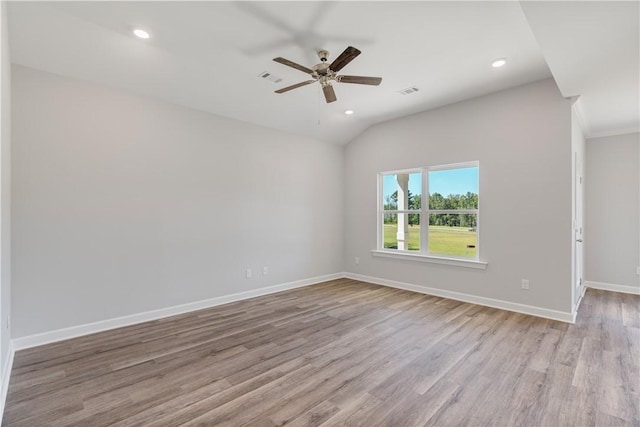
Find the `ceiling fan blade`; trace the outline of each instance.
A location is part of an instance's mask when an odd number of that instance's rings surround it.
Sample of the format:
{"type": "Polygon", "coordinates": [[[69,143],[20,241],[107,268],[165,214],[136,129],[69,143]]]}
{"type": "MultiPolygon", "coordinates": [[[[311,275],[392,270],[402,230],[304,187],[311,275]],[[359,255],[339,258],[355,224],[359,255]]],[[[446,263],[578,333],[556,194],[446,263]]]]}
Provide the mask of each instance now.
{"type": "Polygon", "coordinates": [[[343,68],[362,52],[361,51],[351,46],[349,46],[332,62],[329,68],[333,71],[337,72],[343,68]]]}
{"type": "Polygon", "coordinates": [[[329,103],[333,102],[337,100],[333,87],[330,85],[328,85],[323,87],[323,92],[327,103],[329,103]]]}
{"type": "Polygon", "coordinates": [[[312,74],[313,70],[293,62],[281,57],[278,57],[273,59],[274,61],[282,64],[291,67],[308,74],[312,74]]]}
{"type": "Polygon", "coordinates": [[[316,80],[309,80],[307,81],[306,81],[289,86],[275,91],[275,93],[283,93],[300,87],[316,82],[316,80]]]}
{"type": "Polygon", "coordinates": [[[342,75],[338,77],[338,81],[342,83],[364,84],[365,85],[374,85],[376,86],[380,84],[383,78],[377,77],[353,76],[342,75]]]}

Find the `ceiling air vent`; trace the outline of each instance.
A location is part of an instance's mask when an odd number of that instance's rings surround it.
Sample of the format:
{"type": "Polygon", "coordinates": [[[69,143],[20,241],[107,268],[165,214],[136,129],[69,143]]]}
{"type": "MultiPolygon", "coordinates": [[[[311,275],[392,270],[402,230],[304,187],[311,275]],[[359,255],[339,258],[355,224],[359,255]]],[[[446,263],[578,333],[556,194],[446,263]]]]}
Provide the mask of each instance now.
{"type": "Polygon", "coordinates": [[[260,72],[259,77],[269,80],[274,83],[278,83],[282,81],[282,78],[281,78],[270,73],[266,71],[265,71],[261,73],[260,72]]]}
{"type": "Polygon", "coordinates": [[[419,88],[418,88],[414,86],[407,88],[399,91],[397,92],[403,95],[408,95],[416,92],[419,91],[419,88]]]}

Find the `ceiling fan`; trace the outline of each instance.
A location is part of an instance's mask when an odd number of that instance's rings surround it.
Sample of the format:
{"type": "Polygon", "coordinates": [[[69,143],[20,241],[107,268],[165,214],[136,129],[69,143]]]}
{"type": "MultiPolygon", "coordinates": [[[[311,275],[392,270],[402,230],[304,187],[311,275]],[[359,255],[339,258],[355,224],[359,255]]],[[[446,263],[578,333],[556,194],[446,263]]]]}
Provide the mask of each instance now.
{"type": "Polygon", "coordinates": [[[311,69],[303,66],[281,57],[273,58],[274,61],[293,68],[308,74],[312,77],[312,80],[308,80],[275,91],[275,93],[282,93],[307,85],[317,82],[320,82],[327,104],[337,100],[334,90],[332,86],[332,82],[359,84],[378,86],[383,79],[379,77],[351,76],[347,75],[338,75],[336,74],[362,52],[354,47],[349,46],[330,64],[326,63],[330,53],[324,49],[318,52],[321,63],[313,66],[311,69]]]}

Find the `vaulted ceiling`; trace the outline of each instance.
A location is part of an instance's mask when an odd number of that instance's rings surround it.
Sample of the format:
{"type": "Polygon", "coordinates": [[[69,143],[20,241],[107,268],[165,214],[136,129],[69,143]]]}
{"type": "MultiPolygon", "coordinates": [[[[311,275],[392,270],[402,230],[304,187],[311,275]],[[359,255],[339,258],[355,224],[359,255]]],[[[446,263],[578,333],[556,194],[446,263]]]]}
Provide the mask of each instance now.
{"type": "Polygon", "coordinates": [[[639,2],[519,2],[515,1],[431,2],[321,2],[299,1],[271,2],[128,2],[9,2],[9,26],[12,63],[150,96],[223,116],[335,143],[346,143],[373,124],[553,76],[564,97],[581,96],[580,104],[586,132],[593,135],[639,130],[639,2]],[[309,79],[304,73],[271,60],[279,56],[309,67],[319,62],[316,52],[326,48],[334,59],[350,44],[363,52],[341,71],[345,74],[384,77],[380,87],[338,83],[334,84],[338,102],[326,104],[319,84],[310,85],[279,95],[274,90],[309,79]],[[138,26],[152,33],[149,40],[137,39],[130,31],[138,26]],[[494,69],[490,64],[496,58],[507,58],[506,66],[494,69]],[[419,90],[406,96],[400,91],[413,86],[419,90]],[[266,71],[282,81],[259,77],[266,71]],[[348,109],[356,111],[350,117],[343,113],[348,109]]]}

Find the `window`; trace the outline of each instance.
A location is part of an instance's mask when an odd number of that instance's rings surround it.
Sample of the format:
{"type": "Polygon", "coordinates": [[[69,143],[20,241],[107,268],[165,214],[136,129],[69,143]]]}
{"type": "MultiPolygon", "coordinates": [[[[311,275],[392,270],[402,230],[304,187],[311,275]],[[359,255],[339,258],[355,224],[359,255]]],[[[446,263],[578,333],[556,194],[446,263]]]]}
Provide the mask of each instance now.
{"type": "Polygon", "coordinates": [[[423,168],[383,173],[379,176],[379,227],[378,250],[394,251],[448,258],[478,260],[479,166],[478,161],[459,164],[427,167],[423,168]]]}

